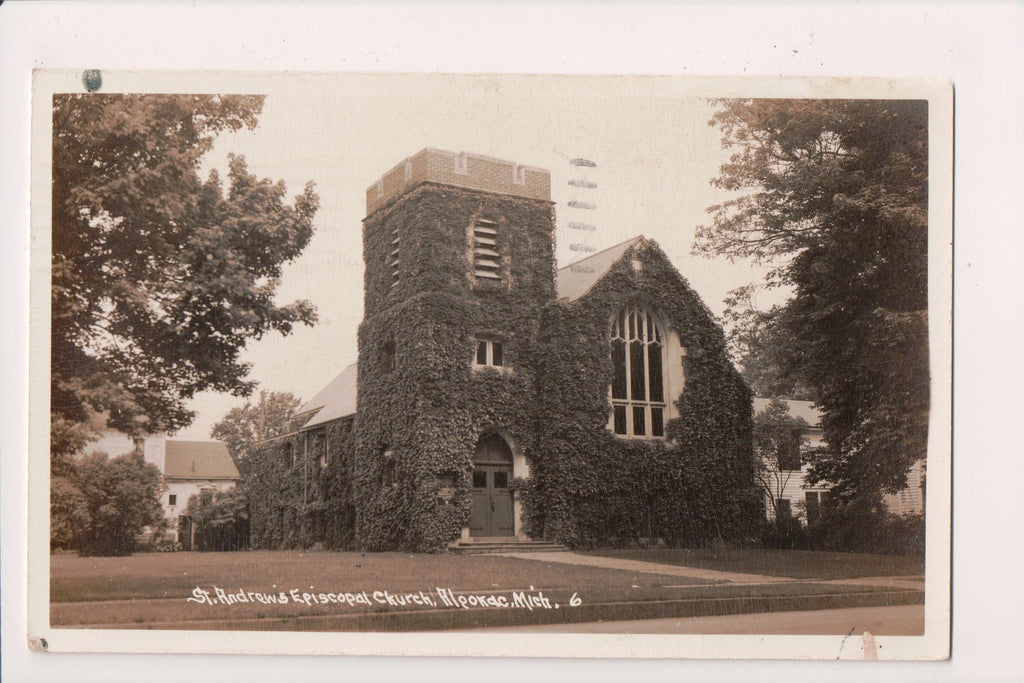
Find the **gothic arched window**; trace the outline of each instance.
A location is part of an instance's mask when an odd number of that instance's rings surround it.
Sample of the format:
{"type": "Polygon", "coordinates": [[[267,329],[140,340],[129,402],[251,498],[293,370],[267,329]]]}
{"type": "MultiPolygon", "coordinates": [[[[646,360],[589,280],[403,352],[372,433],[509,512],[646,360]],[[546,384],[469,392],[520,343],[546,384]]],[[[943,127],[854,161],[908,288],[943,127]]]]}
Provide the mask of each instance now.
{"type": "Polygon", "coordinates": [[[629,437],[664,438],[665,407],[664,356],[665,336],[656,318],[647,309],[631,304],[619,312],[613,320],[611,338],[611,353],[614,370],[611,392],[613,411],[611,426],[615,434],[629,437]]]}

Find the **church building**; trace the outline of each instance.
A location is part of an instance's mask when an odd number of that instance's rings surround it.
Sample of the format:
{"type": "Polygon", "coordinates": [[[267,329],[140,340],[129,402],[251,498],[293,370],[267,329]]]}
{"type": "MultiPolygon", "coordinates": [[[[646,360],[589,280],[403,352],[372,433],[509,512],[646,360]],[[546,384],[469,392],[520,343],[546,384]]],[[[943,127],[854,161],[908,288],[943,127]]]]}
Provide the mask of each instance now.
{"type": "Polygon", "coordinates": [[[346,369],[301,409],[295,432],[261,444],[253,453],[248,483],[254,546],[438,550],[483,539],[546,540],[573,548],[648,542],[688,545],[748,537],[756,523],[761,504],[753,484],[751,395],[727,357],[723,333],[704,304],[656,244],[640,235],[558,270],[554,258],[555,216],[548,171],[479,155],[425,149],[392,168],[368,189],[363,227],[364,317],[358,332],[358,364],[346,369]]]}

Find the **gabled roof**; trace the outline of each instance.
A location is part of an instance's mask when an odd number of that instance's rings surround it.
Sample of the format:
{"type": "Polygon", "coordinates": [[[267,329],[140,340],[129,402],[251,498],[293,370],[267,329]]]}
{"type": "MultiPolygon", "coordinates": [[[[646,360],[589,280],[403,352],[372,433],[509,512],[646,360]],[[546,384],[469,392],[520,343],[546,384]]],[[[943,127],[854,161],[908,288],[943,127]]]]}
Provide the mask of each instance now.
{"type": "Polygon", "coordinates": [[[166,452],[164,472],[165,478],[182,479],[239,479],[240,475],[224,443],[220,441],[184,441],[168,439],[166,443],[166,452]]]}
{"type": "Polygon", "coordinates": [[[574,301],[586,294],[612,267],[631,248],[647,241],[641,234],[631,239],[598,252],[560,269],[556,273],[557,298],[561,300],[574,301]]]}
{"type": "MultiPolygon", "coordinates": [[[[801,418],[811,427],[819,427],[821,420],[821,412],[812,401],[782,399],[788,406],[788,413],[790,417],[801,418]]],[[[769,398],[753,398],[753,406],[755,414],[763,411],[767,408],[771,401],[769,398]]]]}
{"type": "Polygon", "coordinates": [[[356,411],[357,387],[357,364],[353,363],[345,368],[323,389],[315,395],[313,399],[300,407],[297,414],[310,413],[310,418],[299,430],[304,430],[340,418],[354,415],[356,411]]]}

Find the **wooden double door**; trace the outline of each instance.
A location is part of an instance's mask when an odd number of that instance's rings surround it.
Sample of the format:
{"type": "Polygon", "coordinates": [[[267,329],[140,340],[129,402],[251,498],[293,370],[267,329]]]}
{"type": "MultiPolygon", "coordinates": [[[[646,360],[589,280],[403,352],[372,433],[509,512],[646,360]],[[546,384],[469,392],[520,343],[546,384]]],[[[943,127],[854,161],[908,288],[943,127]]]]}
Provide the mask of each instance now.
{"type": "Polygon", "coordinates": [[[489,434],[481,437],[474,454],[471,486],[472,504],[470,527],[470,536],[483,537],[512,536],[514,532],[513,498],[511,489],[512,471],[512,452],[507,442],[499,434],[489,434]]]}

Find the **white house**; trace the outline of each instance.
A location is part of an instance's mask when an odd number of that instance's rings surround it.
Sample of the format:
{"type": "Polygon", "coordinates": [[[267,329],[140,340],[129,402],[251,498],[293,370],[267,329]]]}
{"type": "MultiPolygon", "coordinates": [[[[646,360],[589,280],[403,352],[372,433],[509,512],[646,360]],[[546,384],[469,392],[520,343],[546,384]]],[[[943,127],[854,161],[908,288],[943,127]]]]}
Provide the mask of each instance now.
{"type": "MultiPolygon", "coordinates": [[[[830,493],[828,485],[810,486],[805,485],[805,477],[809,466],[804,462],[803,453],[822,445],[823,433],[820,422],[821,412],[809,401],[786,400],[790,417],[803,419],[808,426],[801,436],[800,449],[780,459],[780,467],[767,467],[762,477],[762,486],[765,490],[766,513],[769,519],[775,519],[775,507],[772,503],[772,498],[777,499],[780,511],[806,523],[815,521],[823,503],[827,503],[830,493]]],[[[753,398],[754,414],[763,413],[772,400],[765,398],[753,398]]]]}
{"type": "Polygon", "coordinates": [[[883,501],[887,508],[895,514],[902,516],[924,514],[925,460],[921,459],[915,462],[910,469],[907,476],[907,486],[896,494],[888,494],[884,497],[883,501]]]}
{"type": "Polygon", "coordinates": [[[190,498],[195,494],[212,500],[213,493],[233,489],[241,477],[224,443],[212,440],[202,441],[173,439],[162,433],[136,439],[115,431],[102,431],[100,439],[89,444],[86,453],[102,452],[112,458],[139,450],[146,461],[156,466],[163,475],[165,489],[161,496],[161,504],[176,542],[188,545],[190,529],[184,514],[190,498]]]}
{"type": "MultiPolygon", "coordinates": [[[[809,466],[804,460],[803,454],[823,444],[823,431],[821,425],[821,414],[811,401],[787,400],[789,416],[802,419],[809,425],[802,435],[801,452],[788,459],[783,458],[783,467],[770,469],[765,475],[767,487],[771,488],[771,493],[765,492],[767,517],[775,519],[774,507],[771,503],[771,496],[779,499],[781,511],[785,514],[787,510],[792,517],[806,523],[815,521],[823,504],[827,504],[830,493],[828,485],[805,486],[805,479],[809,466]]],[[[907,487],[898,493],[886,495],[882,500],[891,513],[903,516],[923,514],[924,508],[924,460],[918,460],[909,470],[907,487]]],[[[767,409],[771,400],[766,398],[754,398],[753,403],[755,415],[767,409]]]]}

